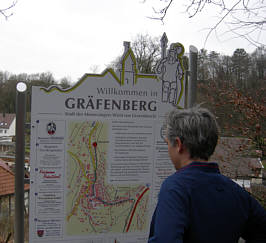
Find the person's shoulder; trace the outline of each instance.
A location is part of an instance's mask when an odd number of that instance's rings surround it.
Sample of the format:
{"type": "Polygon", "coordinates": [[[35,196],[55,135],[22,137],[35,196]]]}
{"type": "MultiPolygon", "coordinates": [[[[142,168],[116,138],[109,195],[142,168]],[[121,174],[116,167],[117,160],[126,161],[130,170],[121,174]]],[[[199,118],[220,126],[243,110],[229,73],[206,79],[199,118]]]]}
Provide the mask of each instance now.
{"type": "Polygon", "coordinates": [[[165,179],[166,182],[177,182],[175,181],[179,182],[185,179],[186,177],[186,173],[183,172],[185,171],[176,171],[176,172],[172,174],[165,179]]]}
{"type": "Polygon", "coordinates": [[[220,176],[221,180],[229,186],[236,189],[237,190],[239,190],[245,193],[249,194],[246,190],[237,183],[232,179],[222,174],[218,175],[220,176]]]}
{"type": "Polygon", "coordinates": [[[220,178],[219,182],[218,183],[224,186],[225,189],[232,192],[234,195],[239,197],[242,198],[242,202],[250,200],[251,195],[250,194],[245,187],[241,186],[232,179],[224,175],[220,174],[219,178],[220,178]]]}
{"type": "Polygon", "coordinates": [[[183,177],[182,177],[178,172],[171,175],[164,180],[161,186],[159,194],[159,201],[163,199],[177,197],[189,197],[191,191],[189,186],[185,181],[183,177]]]}
{"type": "Polygon", "coordinates": [[[186,175],[186,173],[181,172],[178,171],[174,173],[173,174],[166,178],[162,184],[162,188],[166,190],[170,190],[174,189],[175,190],[185,190],[185,188],[188,188],[193,182],[193,178],[190,178],[192,177],[186,175]]]}

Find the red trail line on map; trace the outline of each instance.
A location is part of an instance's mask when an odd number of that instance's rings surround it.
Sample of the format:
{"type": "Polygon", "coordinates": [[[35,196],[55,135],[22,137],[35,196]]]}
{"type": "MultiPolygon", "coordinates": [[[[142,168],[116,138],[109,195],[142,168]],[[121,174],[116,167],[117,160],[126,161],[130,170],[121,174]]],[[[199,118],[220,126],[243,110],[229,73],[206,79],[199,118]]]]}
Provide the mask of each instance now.
{"type": "Polygon", "coordinates": [[[128,226],[127,227],[126,231],[127,233],[129,229],[134,215],[137,205],[138,204],[140,200],[143,196],[149,189],[150,188],[146,188],[142,193],[137,200],[131,215],[128,226]]]}

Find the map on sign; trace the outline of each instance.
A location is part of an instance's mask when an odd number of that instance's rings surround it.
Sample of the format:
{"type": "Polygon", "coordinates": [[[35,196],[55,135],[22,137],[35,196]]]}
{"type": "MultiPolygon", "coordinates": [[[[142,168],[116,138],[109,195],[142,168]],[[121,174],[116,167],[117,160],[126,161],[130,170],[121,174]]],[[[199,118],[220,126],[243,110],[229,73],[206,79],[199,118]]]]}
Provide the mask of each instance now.
{"type": "Polygon", "coordinates": [[[73,235],[108,233],[143,232],[147,231],[148,224],[148,215],[149,187],[143,184],[133,185],[116,185],[108,184],[106,171],[107,169],[107,156],[110,141],[108,137],[108,121],[71,121],[68,125],[67,156],[67,184],[66,207],[66,213],[65,222],[67,235],[73,235]]]}

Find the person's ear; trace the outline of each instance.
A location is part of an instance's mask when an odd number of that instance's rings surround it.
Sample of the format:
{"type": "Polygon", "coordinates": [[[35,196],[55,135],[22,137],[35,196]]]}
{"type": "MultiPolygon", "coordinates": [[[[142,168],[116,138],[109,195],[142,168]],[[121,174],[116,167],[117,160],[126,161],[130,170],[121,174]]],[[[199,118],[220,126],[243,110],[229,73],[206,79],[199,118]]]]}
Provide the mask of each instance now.
{"type": "Polygon", "coordinates": [[[182,143],[179,137],[176,137],[176,145],[179,153],[183,148],[182,143]]]}

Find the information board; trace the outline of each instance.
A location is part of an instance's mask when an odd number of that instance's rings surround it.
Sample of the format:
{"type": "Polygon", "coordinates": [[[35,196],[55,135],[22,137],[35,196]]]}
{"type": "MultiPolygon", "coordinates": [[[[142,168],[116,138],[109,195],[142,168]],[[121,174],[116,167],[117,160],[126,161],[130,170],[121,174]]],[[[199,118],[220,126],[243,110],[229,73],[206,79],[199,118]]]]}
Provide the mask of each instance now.
{"type": "Polygon", "coordinates": [[[108,69],[100,74],[86,74],[73,87],[64,90],[59,87],[53,86],[48,88],[36,87],[32,88],[30,180],[30,243],[44,242],[77,243],[142,243],[147,242],[151,217],[156,204],[158,192],[163,179],[173,173],[174,169],[168,157],[167,145],[164,140],[164,129],[163,122],[166,113],[174,108],[184,106],[184,71],[182,63],[183,47],[180,43],[172,44],[168,50],[162,50],[162,57],[157,66],[157,74],[140,74],[137,69],[137,63],[129,42],[124,42],[125,48],[120,67],[116,72],[112,69],[108,69]]]}

